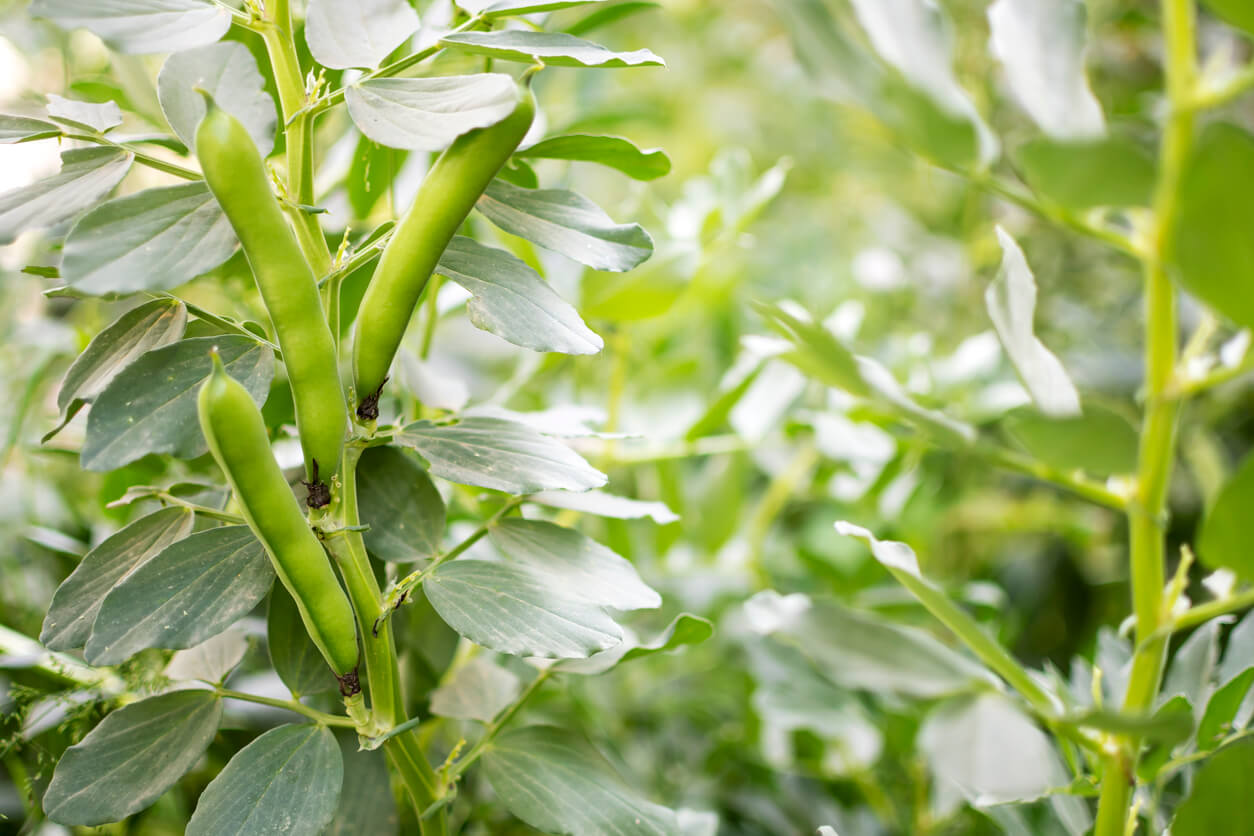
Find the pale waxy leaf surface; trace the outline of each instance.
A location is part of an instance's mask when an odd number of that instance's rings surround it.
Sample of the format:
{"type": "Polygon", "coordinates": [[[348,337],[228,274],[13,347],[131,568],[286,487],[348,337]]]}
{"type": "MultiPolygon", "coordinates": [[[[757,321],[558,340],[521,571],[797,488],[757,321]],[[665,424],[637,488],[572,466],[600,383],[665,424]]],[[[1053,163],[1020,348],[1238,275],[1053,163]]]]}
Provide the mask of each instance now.
{"type": "Polygon", "coordinates": [[[66,372],[58,390],[57,405],[60,412],[60,425],[42,438],[45,442],[58,432],[83,405],[92,401],[123,368],[148,351],[173,343],[182,337],[187,323],[187,309],[181,301],[173,299],[156,299],[132,308],[95,336],[66,372]]]}
{"type": "Polygon", "coordinates": [[[1254,506],[1254,455],[1246,457],[1222,488],[1203,521],[1196,545],[1198,556],[1203,564],[1213,569],[1230,569],[1245,581],[1254,580],[1254,551],[1250,544],[1250,511],[1254,506]]]}
{"type": "Polygon", "coordinates": [[[119,467],[150,453],[168,453],[180,458],[194,458],[208,451],[197,417],[197,397],[200,386],[211,370],[210,349],[216,347],[227,371],[245,387],[259,405],[265,401],[275,370],[272,349],[244,336],[226,335],[183,340],[143,355],[117,375],[95,400],[89,417],[81,461],[84,469],[104,471],[119,467]]]}
{"type": "Polygon", "coordinates": [[[131,572],[171,544],[187,536],[192,530],[194,515],[187,509],[170,507],[141,518],[106,539],[85,555],[76,568],[57,589],[45,618],[39,640],[51,650],[66,650],[82,647],[87,641],[101,604],[110,590],[131,572]]]}
{"type": "Polygon", "coordinates": [[[250,646],[248,634],[242,629],[234,628],[220,633],[199,644],[176,652],[164,671],[164,675],[173,680],[198,680],[221,684],[243,659],[250,646]]]}
{"type": "Polygon", "coordinates": [[[564,300],[526,263],[505,251],[485,246],[467,237],[455,236],[442,254],[436,271],[459,284],[473,295],[466,305],[473,324],[516,345],[537,351],[573,354],[595,354],[603,348],[603,339],[590,330],[574,308],[564,300]]]}
{"type": "Polygon", "coordinates": [[[543,575],[524,567],[501,562],[472,559],[461,559],[443,565],[428,577],[423,588],[431,605],[446,623],[463,636],[487,648],[511,655],[550,658],[584,658],[618,644],[623,636],[621,628],[601,607],[562,589],[551,575],[543,575]]]}
{"type": "Polygon", "coordinates": [[[363,535],[367,549],[376,558],[391,562],[409,562],[435,556],[441,549],[446,517],[444,502],[425,470],[410,456],[395,447],[372,447],[363,452],[357,471],[358,499],[361,521],[370,527],[363,535]]]}
{"type": "Polygon", "coordinates": [[[225,526],[196,533],[168,547],[126,576],[107,594],[97,616],[84,655],[91,665],[114,665],[147,648],[181,649],[194,646],[226,629],[249,612],[264,598],[274,581],[274,570],[263,546],[247,526],[225,526]]]}
{"type": "Polygon", "coordinates": [[[203,181],[169,187],[150,189],[106,202],[81,217],[68,234],[63,253],[62,276],[74,289],[92,295],[170,290],[224,263],[238,247],[234,230],[203,181]]]}
{"type": "Polygon", "coordinates": [[[253,138],[264,157],[273,149],[277,118],[274,101],[265,90],[265,82],[251,53],[244,44],[228,41],[179,52],[169,57],[158,74],[157,91],[161,108],[174,131],[188,148],[195,148],[195,131],[206,112],[206,101],[197,88],[209,94],[216,105],[236,118],[253,138]]]}
{"type": "Polygon", "coordinates": [[[672,810],[650,802],[624,783],[600,754],[584,740],[568,732],[551,727],[533,726],[511,731],[497,738],[484,754],[482,761],[486,777],[507,808],[517,817],[543,832],[570,836],[681,836],[678,822],[672,810]]]}
{"type": "Polygon", "coordinates": [[[997,0],[987,11],[991,32],[990,49],[1005,69],[1010,88],[1022,106],[1047,136],[1067,140],[1094,139],[1105,135],[1106,126],[1101,106],[1089,86],[1085,70],[1086,10],[1082,0],[997,0]]]}
{"type": "Polygon", "coordinates": [[[431,473],[449,481],[517,494],[525,494],[545,490],[586,490],[604,485],[608,477],[593,468],[568,446],[517,422],[485,417],[469,417],[450,424],[435,424],[423,420],[407,426],[395,437],[396,443],[415,449],[429,464],[431,473]]]}
{"type": "Polygon", "coordinates": [[[30,9],[31,16],[49,18],[65,29],[86,28],[122,52],[137,54],[170,52],[189,49],[218,41],[231,26],[230,10],[207,0],[35,0],[30,9]]]}
{"type": "Polygon", "coordinates": [[[12,144],[59,136],[61,132],[61,128],[53,123],[35,118],[5,114],[0,114],[0,144],[12,144]]]}
{"type": "Polygon", "coordinates": [[[343,761],[338,743],[328,727],[309,724],[280,726],[264,733],[235,754],[227,765],[207,786],[199,799],[186,831],[189,836],[220,836],[224,834],[319,834],[334,817],[343,782],[343,761]]]}
{"type": "Polygon", "coordinates": [[[565,491],[544,491],[529,495],[527,501],[551,507],[572,510],[613,519],[650,519],[657,524],[664,525],[678,521],[679,517],[663,502],[640,500],[592,490],[580,493],[565,491]]]}
{"type": "Polygon", "coordinates": [[[518,676],[482,656],[477,656],[455,671],[451,680],[437,688],[430,696],[430,712],[438,716],[476,720],[486,724],[490,722],[517,697],[521,689],[521,682],[518,676]]]}
{"type": "Polygon", "coordinates": [[[619,645],[585,659],[562,660],[554,665],[553,669],[560,672],[587,675],[596,675],[609,670],[624,662],[660,653],[667,653],[704,642],[712,636],[714,631],[713,623],[704,618],[688,613],[681,613],[658,635],[647,641],[642,641],[630,631],[624,630],[624,639],[619,645]]]}
{"type": "Polygon", "coordinates": [[[641,49],[629,52],[615,52],[603,46],[563,33],[512,29],[490,32],[469,32],[446,35],[440,43],[467,53],[484,55],[496,59],[534,64],[538,60],[549,66],[612,68],[651,66],[665,66],[665,62],[649,50],[641,49]]]}
{"type": "Polygon", "coordinates": [[[111,101],[100,103],[74,100],[49,93],[47,111],[50,119],[73,130],[85,128],[89,131],[104,133],[122,123],[121,111],[116,102],[111,101]]]}
{"type": "Polygon", "coordinates": [[[109,147],[92,147],[64,151],[61,155],[61,169],[57,174],[24,187],[0,194],[0,246],[12,243],[21,232],[31,229],[46,229],[68,220],[98,202],[120,182],[129,169],[133,158],[130,153],[109,147]]]}
{"type": "Polygon", "coordinates": [[[643,581],[632,564],[612,550],[577,531],[545,521],[512,517],[500,520],[489,529],[489,539],[506,556],[541,575],[552,575],[553,587],[562,589],[593,604],[621,610],[652,609],[661,605],[661,596],[643,581]]]}
{"type": "Polygon", "coordinates": [[[419,27],[419,17],[407,0],[310,0],[306,13],[305,37],[312,55],[319,64],[332,69],[371,68],[378,66],[389,54],[407,40],[419,27]]]}
{"type": "Polygon", "coordinates": [[[629,140],[619,137],[575,134],[548,138],[515,153],[515,157],[556,159],[597,163],[617,170],[635,179],[644,181],[656,179],[670,173],[671,161],[661,149],[642,150],[629,140]]]}
{"type": "Polygon", "coordinates": [[[554,11],[579,6],[583,6],[602,3],[606,0],[462,0],[457,4],[471,14],[480,14],[489,19],[496,17],[554,11]]]}
{"type": "Polygon", "coordinates": [[[998,226],[997,233],[1003,252],[1003,260],[997,276],[985,292],[986,306],[1002,345],[1035,404],[1043,413],[1055,417],[1073,416],[1080,413],[1079,395],[1060,361],[1034,334],[1033,325],[1036,310],[1037,288],[1034,276],[1020,247],[1006,231],[998,226]]]}
{"type": "Polygon", "coordinates": [[[210,691],[184,690],[145,699],[112,712],[79,743],[67,749],[58,763],[42,802],[47,817],[60,824],[89,826],[118,821],[150,805],[199,761],[217,732],[222,710],[221,701],[210,691]]]}
{"type": "Polygon", "coordinates": [[[498,179],[491,182],[476,207],[496,225],[507,232],[517,235],[595,269],[616,272],[631,270],[649,258],[653,251],[653,240],[639,224],[617,224],[600,208],[583,196],[567,190],[538,190],[524,189],[498,179]]]}
{"type": "Polygon", "coordinates": [[[327,690],[336,684],[334,675],[321,653],[310,638],[295,601],[282,583],[273,584],[267,612],[267,648],[271,662],[280,678],[292,694],[298,697],[327,690]]]}
{"type": "Polygon", "coordinates": [[[439,151],[447,147],[460,135],[495,124],[510,114],[518,104],[517,85],[511,76],[499,73],[419,78],[384,78],[370,79],[348,87],[345,94],[348,111],[354,122],[364,135],[375,142],[392,148],[429,151],[439,151]]]}

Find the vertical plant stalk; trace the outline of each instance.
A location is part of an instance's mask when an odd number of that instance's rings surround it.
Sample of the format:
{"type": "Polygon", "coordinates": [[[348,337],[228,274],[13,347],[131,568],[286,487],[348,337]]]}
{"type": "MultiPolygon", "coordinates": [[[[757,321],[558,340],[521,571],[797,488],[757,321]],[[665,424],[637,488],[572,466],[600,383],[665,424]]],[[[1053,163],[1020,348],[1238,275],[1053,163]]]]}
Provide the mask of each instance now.
{"type": "MultiPolygon", "coordinates": [[[[1195,120],[1191,105],[1197,80],[1194,0],[1162,0],[1161,5],[1166,52],[1166,88],[1170,111],[1159,153],[1159,176],[1154,199],[1154,219],[1143,261],[1147,312],[1145,328],[1145,406],[1139,451],[1136,494],[1129,506],[1130,564],[1136,643],[1124,706],[1126,712],[1140,714],[1151,711],[1162,680],[1168,637],[1160,628],[1170,615],[1165,611],[1166,499],[1174,454],[1179,402],[1172,392],[1178,353],[1176,292],[1163,264],[1177,210],[1177,199],[1185,166],[1193,147],[1195,120]]],[[[1129,735],[1111,754],[1103,774],[1095,836],[1123,836],[1127,823],[1141,740],[1129,735]]]]}
{"type": "Polygon", "coordinates": [[[272,66],[280,99],[286,142],[288,212],[305,255],[316,275],[324,276],[331,270],[331,254],[316,216],[301,208],[313,204],[313,115],[305,110],[307,102],[306,90],[294,44],[289,0],[269,0],[265,21],[258,26],[272,66]]]}

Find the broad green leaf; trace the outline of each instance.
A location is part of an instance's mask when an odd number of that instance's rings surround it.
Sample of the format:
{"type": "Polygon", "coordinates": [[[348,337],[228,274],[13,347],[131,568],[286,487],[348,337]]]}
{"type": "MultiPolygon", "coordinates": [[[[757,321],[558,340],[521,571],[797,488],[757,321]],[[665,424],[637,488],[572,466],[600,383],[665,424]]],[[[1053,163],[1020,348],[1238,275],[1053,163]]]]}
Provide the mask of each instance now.
{"type": "Polygon", "coordinates": [[[1021,105],[1048,136],[1061,140],[1092,139],[1105,135],[1105,121],[1101,106],[1089,86],[1085,70],[1086,9],[1082,0],[997,0],[987,11],[991,33],[990,49],[1005,69],[1010,87],[1021,105]]]}
{"type": "Polygon", "coordinates": [[[569,836],[681,836],[674,811],[648,801],[626,785],[599,753],[582,739],[557,728],[534,726],[514,730],[498,737],[485,752],[482,761],[486,776],[493,789],[511,813],[539,830],[569,836]]]}
{"type": "Polygon", "coordinates": [[[544,521],[518,518],[504,518],[489,528],[489,538],[498,549],[513,560],[541,575],[551,576],[554,586],[590,603],[620,610],[652,609],[661,605],[661,596],[642,581],[634,566],[615,552],[577,531],[544,521]]]}
{"type": "Polygon", "coordinates": [[[1254,807],[1244,802],[1254,794],[1254,739],[1246,738],[1221,749],[1205,761],[1193,776],[1191,793],[1179,806],[1171,826],[1172,836],[1251,836],[1254,832],[1254,807]]]}
{"type": "Polygon", "coordinates": [[[4,114],[0,114],[0,144],[13,144],[60,136],[61,128],[49,122],[34,118],[4,114]]]}
{"type": "Polygon", "coordinates": [[[407,454],[393,447],[373,447],[363,452],[357,471],[358,500],[362,522],[371,527],[363,534],[368,551],[378,559],[393,562],[409,562],[435,556],[441,549],[445,526],[445,508],[443,500],[424,469],[407,454]]]}
{"type": "Polygon", "coordinates": [[[466,305],[473,324],[514,344],[537,351],[573,354],[595,354],[604,347],[603,339],[588,328],[576,310],[566,302],[526,263],[505,251],[485,246],[469,238],[456,235],[442,254],[436,271],[459,284],[473,295],[466,305]]]}
{"type": "Polygon", "coordinates": [[[1153,714],[1141,715],[1129,714],[1107,709],[1094,709],[1065,717],[1062,722],[1118,735],[1132,735],[1153,742],[1172,746],[1184,740],[1191,734],[1194,721],[1186,703],[1177,699],[1168,702],[1153,714]]]}
{"type": "Polygon", "coordinates": [[[64,151],[61,155],[62,166],[59,173],[24,187],[0,194],[0,246],[12,243],[21,232],[33,229],[44,229],[60,224],[95,204],[117,185],[129,170],[133,158],[130,153],[109,147],[92,147],[64,151]]]}
{"type": "Polygon", "coordinates": [[[378,66],[390,53],[406,41],[419,27],[419,17],[407,0],[310,0],[306,13],[305,37],[313,57],[320,64],[331,69],[372,68],[378,66]]]}
{"type": "Polygon", "coordinates": [[[438,151],[448,147],[459,135],[498,123],[513,111],[518,101],[517,85],[510,76],[499,73],[421,78],[385,78],[369,79],[347,87],[345,96],[349,114],[363,134],[379,144],[398,149],[438,151]]]}
{"type": "Polygon", "coordinates": [[[1060,361],[1034,334],[1033,323],[1036,307],[1037,289],[1035,279],[1022,251],[1012,237],[999,226],[997,234],[1003,253],[1003,260],[997,275],[986,291],[985,300],[988,311],[1003,347],[1037,407],[1045,414],[1055,417],[1067,417],[1080,414],[1079,395],[1060,361]]]}
{"type": "Polygon", "coordinates": [[[1213,619],[1195,630],[1188,637],[1175,651],[1157,698],[1158,706],[1166,704],[1174,697],[1184,697],[1192,709],[1194,718],[1200,720],[1210,695],[1214,689],[1212,680],[1218,660],[1219,631],[1224,625],[1224,621],[1213,619]]]}
{"type": "MultiPolygon", "coordinates": [[[[409,152],[383,146],[362,135],[358,141],[344,185],[355,218],[369,217],[376,204],[386,195],[391,194],[398,175],[409,156],[409,152]]],[[[342,328],[349,323],[342,322],[342,328]]]]}
{"type": "Polygon", "coordinates": [[[604,485],[608,479],[561,441],[547,437],[520,423],[488,417],[468,417],[446,425],[422,421],[406,426],[395,438],[396,443],[415,449],[429,463],[431,473],[453,482],[519,494],[545,490],[586,490],[604,485]]]}
{"type": "Polygon", "coordinates": [[[1214,14],[1232,25],[1241,29],[1250,35],[1254,35],[1254,7],[1246,0],[1203,0],[1203,5],[1210,9],[1214,14]]]}
{"type": "Polygon", "coordinates": [[[186,831],[189,836],[220,836],[224,834],[318,834],[331,822],[337,806],[343,781],[343,763],[339,745],[331,731],[323,725],[282,725],[261,735],[235,754],[227,765],[208,785],[200,796],[186,831]]]}
{"type": "Polygon", "coordinates": [[[687,613],[681,613],[660,633],[652,639],[642,642],[631,630],[624,630],[624,639],[620,644],[585,659],[565,659],[555,664],[551,669],[559,672],[586,675],[601,674],[622,663],[660,653],[666,653],[704,642],[713,635],[714,627],[707,619],[687,613]]]}
{"type": "Polygon", "coordinates": [[[666,175],[671,170],[671,162],[665,153],[659,149],[642,150],[628,140],[619,137],[574,134],[548,138],[515,153],[517,157],[555,159],[592,162],[613,168],[637,180],[652,180],[666,175]]]}
{"type": "Polygon", "coordinates": [[[473,14],[480,14],[489,19],[496,17],[554,11],[571,7],[602,3],[605,0],[460,0],[458,6],[473,14]]]}
{"type": "Polygon", "coordinates": [[[781,355],[783,359],[794,365],[807,375],[828,386],[842,390],[856,396],[869,397],[872,391],[860,373],[856,357],[823,325],[795,315],[783,306],[758,303],[753,306],[770,328],[792,343],[792,350],[781,355]]]}
{"type": "Polygon", "coordinates": [[[1254,136],[1232,124],[1215,122],[1205,129],[1183,174],[1174,224],[1167,238],[1169,246],[1167,261],[1173,278],[1184,288],[1219,313],[1242,327],[1254,327],[1254,242],[1245,217],[1254,188],[1254,136]]]}
{"type": "Polygon", "coordinates": [[[627,0],[598,8],[574,24],[566,27],[564,31],[572,35],[580,36],[640,12],[660,8],[661,4],[650,0],[627,0]]]}
{"type": "Polygon", "coordinates": [[[79,101],[66,98],[49,93],[47,111],[51,120],[75,131],[84,129],[88,132],[104,133],[122,123],[121,112],[116,102],[111,101],[100,103],[79,101]]]}
{"type": "Polygon", "coordinates": [[[442,45],[473,54],[483,55],[501,60],[534,63],[538,61],[550,66],[609,68],[648,66],[665,66],[665,62],[646,48],[629,52],[614,52],[600,45],[563,33],[511,29],[491,32],[470,32],[450,34],[440,40],[442,45]]]}
{"type": "Polygon", "coordinates": [[[169,290],[224,263],[238,247],[234,230],[203,181],[144,191],[103,203],[80,218],[66,237],[60,274],[75,290],[94,295],[169,290]]]}
{"type": "Polygon", "coordinates": [[[1063,470],[1082,470],[1101,475],[1131,473],[1136,470],[1140,435],[1136,428],[1121,412],[1093,403],[1085,403],[1082,414],[1069,417],[1053,418],[1028,407],[1016,409],[1004,418],[1006,432],[1034,457],[1047,464],[1063,470]]]}
{"type": "Polygon", "coordinates": [[[1254,666],[1254,610],[1244,616],[1241,620],[1228,634],[1224,655],[1217,673],[1217,684],[1225,685],[1254,666]]]}
{"type": "Polygon", "coordinates": [[[471,559],[463,559],[444,564],[428,577],[423,587],[430,603],[448,625],[470,640],[487,648],[512,655],[551,658],[584,658],[621,642],[622,630],[602,608],[554,584],[552,577],[512,564],[471,559]]]}
{"type": "Polygon", "coordinates": [[[573,493],[565,491],[548,491],[532,494],[528,497],[528,502],[616,519],[650,519],[657,524],[664,525],[678,521],[679,517],[665,503],[638,500],[593,490],[580,493],[573,493]]]}
{"type": "Polygon", "coordinates": [[[1225,568],[1233,571],[1244,580],[1254,580],[1254,550],[1250,546],[1250,509],[1254,507],[1254,455],[1246,457],[1221,490],[1218,497],[1203,521],[1196,545],[1199,557],[1204,564],[1213,569],[1225,568]]]}
{"type": "Polygon", "coordinates": [[[151,453],[169,453],[178,458],[194,458],[208,451],[198,423],[196,398],[201,384],[211,371],[210,349],[216,347],[228,372],[243,384],[259,405],[265,401],[274,372],[272,349],[243,336],[225,335],[187,339],[145,354],[121,371],[96,398],[90,414],[80,462],[86,470],[112,470],[151,453]]]}
{"type": "Polygon", "coordinates": [[[85,555],[80,563],[59,587],[53,597],[40,634],[40,641],[51,650],[66,650],[82,647],[87,641],[101,604],[110,590],[130,573],[171,544],[187,536],[192,530],[194,515],[186,509],[171,506],[137,520],[106,539],[85,555]]]}
{"type": "Polygon", "coordinates": [[[34,0],[30,8],[31,16],[49,18],[65,29],[86,28],[122,52],[139,54],[169,52],[189,49],[218,41],[230,27],[231,15],[227,6],[206,0],[34,0]]]}
{"type": "MultiPolygon", "coordinates": [[[[938,6],[926,0],[851,0],[854,10],[874,49],[886,63],[897,71],[910,87],[925,95],[943,113],[970,125],[978,144],[978,161],[986,167],[998,155],[998,142],[957,80],[952,68],[953,52],[950,22],[938,6]]],[[[910,102],[909,97],[895,96],[892,104],[905,110],[890,120],[903,124],[921,121],[932,121],[929,115],[921,113],[917,102],[910,102]]],[[[885,88],[881,94],[892,93],[891,88],[885,88]]]]}
{"type": "Polygon", "coordinates": [[[919,732],[918,746],[939,782],[938,796],[959,796],[976,806],[1033,800],[1069,783],[1070,779],[1050,739],[1019,709],[1004,696],[994,693],[986,693],[945,703],[929,713],[919,732]]]}
{"type": "Polygon", "coordinates": [[[1245,727],[1240,714],[1254,684],[1254,668],[1250,668],[1217,688],[1207,701],[1204,711],[1198,725],[1196,738],[1198,747],[1202,750],[1213,748],[1225,735],[1245,727]]]}
{"type": "Polygon", "coordinates": [[[646,261],[653,252],[653,240],[639,224],[617,224],[600,208],[579,194],[564,190],[527,190],[497,179],[492,182],[478,201],[477,208],[496,225],[507,232],[517,235],[595,269],[623,273],[646,261]]]}
{"type": "Polygon", "coordinates": [[[1031,140],[1019,148],[1016,155],[1026,181],[1037,194],[1065,208],[1079,211],[1102,206],[1149,206],[1156,177],[1156,166],[1152,156],[1139,144],[1125,137],[1110,136],[1091,140],[1063,141],[1043,137],[1031,140]]]}
{"type": "Polygon", "coordinates": [[[222,710],[221,701],[210,691],[184,690],[145,699],[112,712],[79,743],[67,749],[58,763],[42,802],[47,817],[60,824],[89,826],[118,821],[152,804],[202,758],[204,752],[217,732],[222,710]]]}
{"type": "Polygon", "coordinates": [[[196,89],[203,90],[212,97],[216,105],[236,117],[254,139],[262,155],[268,155],[273,147],[276,124],[275,102],[265,90],[265,82],[250,51],[242,43],[227,41],[177,53],[169,57],[158,74],[157,90],[161,108],[174,131],[188,148],[195,148],[195,132],[206,111],[205,99],[196,89]]]}
{"type": "Polygon", "coordinates": [[[517,697],[521,688],[519,677],[482,656],[477,656],[456,670],[450,680],[443,684],[430,695],[430,712],[437,716],[477,720],[485,724],[490,722],[517,697]]]}
{"type": "Polygon", "coordinates": [[[294,599],[282,583],[273,584],[267,614],[267,644],[270,660],[280,678],[294,696],[299,697],[328,690],[335,684],[334,676],[321,653],[310,638],[294,599]]]}
{"type": "Polygon", "coordinates": [[[47,441],[63,428],[82,406],[94,400],[121,370],[148,351],[170,344],[181,338],[187,323],[187,310],[181,301],[174,299],[156,299],[133,308],[95,336],[66,372],[58,391],[57,404],[61,414],[59,426],[44,436],[43,441],[47,441]]]}
{"type": "Polygon", "coordinates": [[[243,659],[250,646],[249,635],[239,628],[226,630],[197,645],[174,653],[163,674],[172,680],[197,680],[221,684],[243,659]]]}
{"type": "Polygon", "coordinates": [[[398,818],[385,756],[382,751],[360,749],[356,734],[342,730],[338,737],[343,763],[343,784],[334,819],[319,836],[394,836],[398,831],[398,818]]]}
{"type": "Polygon", "coordinates": [[[226,629],[257,606],[273,584],[274,570],[262,545],[246,525],[221,527],[199,532],[171,545],[134,570],[113,587],[100,606],[84,656],[93,665],[116,665],[146,648],[180,649],[194,646],[226,629]]]}

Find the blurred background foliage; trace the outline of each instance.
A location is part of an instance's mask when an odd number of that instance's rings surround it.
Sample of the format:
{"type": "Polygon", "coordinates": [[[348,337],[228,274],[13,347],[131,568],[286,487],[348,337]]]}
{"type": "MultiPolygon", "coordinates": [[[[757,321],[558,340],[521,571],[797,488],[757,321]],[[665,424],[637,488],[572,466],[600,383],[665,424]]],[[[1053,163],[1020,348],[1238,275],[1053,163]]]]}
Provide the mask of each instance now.
{"type": "MultiPolygon", "coordinates": [[[[647,794],[668,804],[715,812],[729,836],[809,832],[825,823],[851,834],[997,832],[1015,825],[941,805],[917,740],[920,702],[843,688],[787,647],[750,630],[743,602],[761,590],[834,596],[860,609],[931,629],[931,622],[859,543],[836,535],[832,521],[846,518],[915,547],[924,566],[1027,663],[1069,670],[1074,656],[1090,657],[1127,608],[1123,517],[966,454],[936,451],[916,436],[847,413],[847,401],[759,349],[766,328],[752,303],[791,300],[891,370],[917,399],[996,432],[1024,394],[991,329],[982,295],[1002,256],[993,228],[1001,223],[1022,243],[1040,285],[1037,334],[1059,355],[1084,394],[1133,420],[1139,380],[1140,285],[1134,262],[1030,214],[969,179],[929,165],[869,113],[831,101],[799,61],[785,0],[671,0],[658,4],[625,2],[595,37],[621,50],[647,46],[669,62],[666,71],[544,72],[537,85],[549,127],[620,134],[666,150],[674,164],[667,177],[643,185],[585,166],[546,161],[536,169],[546,187],[573,183],[621,221],[639,220],[658,242],[655,258],[631,274],[592,274],[516,241],[505,242],[526,259],[539,259],[608,345],[597,357],[527,355],[471,327],[445,292],[426,365],[446,403],[490,401],[523,411],[569,402],[588,408],[623,439],[582,442],[584,455],[610,473],[613,492],[666,503],[680,518],[669,523],[580,519],[580,528],[632,559],[667,602],[652,628],[684,609],[715,621],[715,638],[678,656],[658,656],[545,693],[528,714],[574,720],[647,794]]],[[[84,551],[136,512],[108,505],[129,485],[177,482],[207,468],[151,458],[107,475],[81,472],[75,455],[80,423],[42,447],[39,438],[55,425],[57,382],[76,353],[119,309],[115,303],[43,297],[54,282],[21,269],[52,261],[41,238],[27,236],[0,251],[0,610],[4,626],[35,636],[53,591],[84,551]]],[[[0,110],[33,112],[48,92],[94,100],[124,99],[135,112],[159,115],[152,83],[160,59],[111,54],[92,36],[28,20],[21,0],[0,3],[0,110]]],[[[1152,150],[1161,87],[1156,6],[1147,0],[1090,0],[1089,77],[1115,131],[1152,150]]],[[[334,241],[348,219],[359,236],[408,199],[426,162],[360,142],[339,112],[320,122],[320,187],[334,241]]],[[[1250,391],[1235,385],[1194,406],[1182,425],[1183,466],[1171,502],[1174,540],[1186,540],[1230,461],[1251,446],[1250,391]]],[[[945,0],[954,22],[956,73],[1009,154],[1036,135],[990,55],[984,0],[945,0]]],[[[7,716],[0,748],[11,779],[0,782],[0,832],[31,832],[14,779],[46,780],[56,754],[85,727],[66,721],[19,747],[20,709],[52,686],[16,669],[0,676],[1,708],[7,716]]],[[[241,258],[182,293],[211,309],[262,319],[241,258]]],[[[405,612],[413,678],[448,658],[456,642],[420,606],[405,612]]],[[[174,833],[213,767],[207,763],[125,833],[174,833]]],[[[457,808],[477,835],[531,832],[498,809],[472,774],[457,808]]],[[[55,142],[3,147],[0,190],[56,170],[55,142]]],[[[1204,52],[1249,54],[1232,31],[1203,16],[1204,52]]],[[[475,516],[472,495],[450,507],[452,525],[475,516]]],[[[1254,125],[1254,103],[1234,104],[1226,118],[1254,125]]],[[[292,419],[278,398],[266,410],[275,426],[292,419]]],[[[151,185],[147,169],[133,172],[124,190],[151,185]]],[[[92,717],[89,705],[67,711],[79,725],[92,717]]],[[[832,1],[835,18],[848,26],[850,10],[832,1]]],[[[426,16],[438,15],[437,2],[417,3],[426,16]]],[[[1183,328],[1191,330],[1198,313],[1186,307],[1183,328]]],[[[1013,179],[1014,164],[1002,161],[994,169],[1013,179]]]]}

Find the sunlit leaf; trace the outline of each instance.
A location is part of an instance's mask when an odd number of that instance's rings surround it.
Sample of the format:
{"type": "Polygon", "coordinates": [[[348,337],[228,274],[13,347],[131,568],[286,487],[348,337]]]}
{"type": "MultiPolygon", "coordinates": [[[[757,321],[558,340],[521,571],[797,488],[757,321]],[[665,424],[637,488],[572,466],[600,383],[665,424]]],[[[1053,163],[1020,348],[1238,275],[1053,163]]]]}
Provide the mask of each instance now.
{"type": "Polygon", "coordinates": [[[123,52],[143,54],[179,51],[216,42],[226,33],[231,23],[230,9],[209,0],[35,0],[30,9],[31,16],[48,18],[67,29],[85,27],[123,52]]]}
{"type": "Polygon", "coordinates": [[[52,227],[70,219],[99,201],[119,183],[129,170],[132,160],[131,153],[108,147],[91,147],[64,151],[61,155],[62,166],[59,173],[24,187],[0,194],[0,245],[11,244],[22,231],[52,227]]]}
{"type": "Polygon", "coordinates": [[[386,78],[368,79],[348,87],[345,94],[349,114],[362,133],[374,141],[388,147],[414,150],[439,151],[450,145],[458,136],[499,122],[513,111],[518,101],[517,87],[512,77],[499,73],[485,73],[476,75],[421,78],[386,78]]]}
{"type": "Polygon", "coordinates": [[[265,82],[250,51],[241,43],[229,41],[179,52],[169,57],[158,74],[157,91],[161,107],[172,128],[188,148],[195,148],[195,131],[206,111],[205,98],[198,90],[209,94],[216,105],[238,119],[255,141],[263,157],[273,148],[276,122],[275,102],[265,90],[265,82]]]}
{"type": "Polygon", "coordinates": [[[465,52],[483,55],[502,60],[532,63],[539,61],[552,66],[612,68],[646,66],[665,66],[665,62],[646,48],[628,52],[615,52],[604,47],[564,33],[511,29],[491,32],[469,32],[446,35],[440,43],[465,52]]]}
{"type": "Polygon", "coordinates": [[[376,67],[419,28],[419,17],[408,0],[310,0],[306,13],[305,35],[310,51],[317,62],[328,68],[339,69],[376,67]]]}

